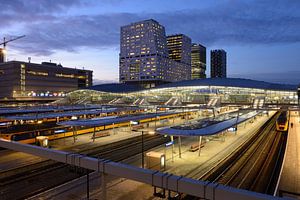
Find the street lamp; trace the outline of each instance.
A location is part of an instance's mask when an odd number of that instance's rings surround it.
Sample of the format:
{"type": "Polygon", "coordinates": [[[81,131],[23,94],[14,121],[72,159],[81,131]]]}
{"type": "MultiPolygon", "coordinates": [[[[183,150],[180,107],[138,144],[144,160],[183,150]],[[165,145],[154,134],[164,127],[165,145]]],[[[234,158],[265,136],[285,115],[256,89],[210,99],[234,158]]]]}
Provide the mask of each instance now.
{"type": "Polygon", "coordinates": [[[142,168],[144,168],[144,131],[142,131],[142,168]]]}

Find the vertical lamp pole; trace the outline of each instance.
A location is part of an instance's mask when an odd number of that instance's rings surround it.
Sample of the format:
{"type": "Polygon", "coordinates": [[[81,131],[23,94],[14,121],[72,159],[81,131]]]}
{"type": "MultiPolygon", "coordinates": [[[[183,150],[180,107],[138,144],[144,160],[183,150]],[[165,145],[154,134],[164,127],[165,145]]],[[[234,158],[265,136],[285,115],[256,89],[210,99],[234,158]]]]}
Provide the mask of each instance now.
{"type": "Polygon", "coordinates": [[[142,168],[144,168],[144,131],[142,131],[142,168]]]}
{"type": "Polygon", "coordinates": [[[86,187],[87,191],[87,200],[89,200],[89,171],[87,168],[86,170],[87,184],[87,189],[86,187]]]}
{"type": "Polygon", "coordinates": [[[300,123],[300,108],[299,110],[300,106],[300,84],[299,84],[297,92],[298,98],[298,109],[299,121],[300,123]]]}

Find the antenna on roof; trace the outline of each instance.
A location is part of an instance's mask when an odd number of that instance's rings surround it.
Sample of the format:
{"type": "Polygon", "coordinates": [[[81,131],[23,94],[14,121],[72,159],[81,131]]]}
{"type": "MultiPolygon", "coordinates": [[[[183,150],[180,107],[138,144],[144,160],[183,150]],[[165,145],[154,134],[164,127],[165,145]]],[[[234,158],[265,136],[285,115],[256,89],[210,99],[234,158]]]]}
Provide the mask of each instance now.
{"type": "Polygon", "coordinates": [[[28,57],[28,63],[31,63],[31,57],[28,57]]]}

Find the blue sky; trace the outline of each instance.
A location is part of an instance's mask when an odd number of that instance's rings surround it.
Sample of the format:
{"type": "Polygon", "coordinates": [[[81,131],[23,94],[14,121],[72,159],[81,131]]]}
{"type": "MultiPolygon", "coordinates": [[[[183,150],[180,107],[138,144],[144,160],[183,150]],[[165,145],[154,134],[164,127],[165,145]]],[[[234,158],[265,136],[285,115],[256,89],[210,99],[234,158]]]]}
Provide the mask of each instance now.
{"type": "Polygon", "coordinates": [[[26,38],[7,44],[8,60],[22,60],[27,61],[28,56],[34,62],[50,61],[60,63],[64,66],[90,69],[94,71],[95,82],[109,82],[118,80],[119,31],[121,26],[136,21],[152,18],[158,21],[165,26],[167,34],[183,33],[191,37],[193,42],[200,43],[207,47],[207,75],[210,75],[209,50],[217,48],[221,48],[227,51],[228,59],[228,77],[240,77],[261,80],[296,84],[300,83],[300,10],[300,0],[220,0],[216,1],[206,0],[132,0],[128,1],[122,0],[32,0],[0,0],[1,13],[0,36],[8,38],[25,34],[26,38]]]}

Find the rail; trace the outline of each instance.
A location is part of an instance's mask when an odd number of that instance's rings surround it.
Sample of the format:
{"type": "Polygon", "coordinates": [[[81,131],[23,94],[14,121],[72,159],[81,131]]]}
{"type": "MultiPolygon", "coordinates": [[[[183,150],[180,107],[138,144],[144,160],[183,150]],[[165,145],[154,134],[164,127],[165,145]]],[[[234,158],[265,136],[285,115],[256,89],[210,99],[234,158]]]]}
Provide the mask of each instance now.
{"type": "MultiPolygon", "coordinates": [[[[221,200],[234,199],[256,200],[269,199],[279,199],[279,198],[271,196],[233,188],[212,183],[196,180],[152,170],[140,168],[128,165],[90,157],[74,153],[67,153],[67,152],[39,147],[0,139],[0,146],[6,148],[27,153],[61,162],[95,171],[101,173],[103,178],[104,174],[117,176],[133,180],[168,190],[191,195],[203,198],[216,200],[223,199],[221,200]]],[[[103,190],[103,195],[105,199],[106,192],[103,190]]]]}

